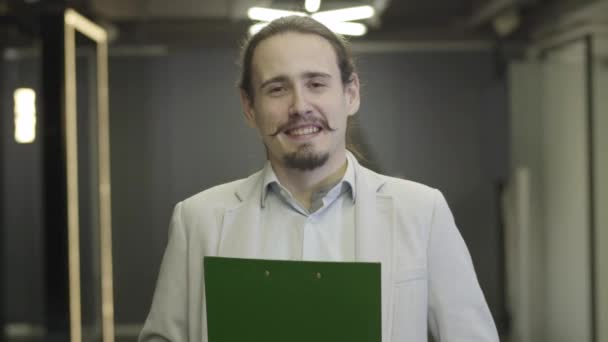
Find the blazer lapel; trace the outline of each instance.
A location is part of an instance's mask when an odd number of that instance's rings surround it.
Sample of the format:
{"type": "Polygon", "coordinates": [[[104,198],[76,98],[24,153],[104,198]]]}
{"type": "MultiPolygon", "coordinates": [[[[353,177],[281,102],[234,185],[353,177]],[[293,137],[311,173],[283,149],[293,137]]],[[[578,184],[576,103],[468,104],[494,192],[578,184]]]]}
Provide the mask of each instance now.
{"type": "Polygon", "coordinates": [[[378,193],[384,182],[378,175],[362,167],[358,167],[356,175],[356,189],[357,193],[356,200],[355,246],[356,260],[367,262],[381,262],[382,327],[382,341],[386,342],[390,340],[393,304],[392,306],[393,288],[393,254],[394,210],[392,197],[378,193]]]}
{"type": "Polygon", "coordinates": [[[261,171],[246,179],[236,188],[235,195],[238,200],[238,204],[230,208],[226,208],[221,216],[221,234],[218,249],[218,256],[241,258],[263,258],[261,247],[263,245],[259,239],[264,235],[260,233],[260,207],[261,185],[263,177],[263,172],[261,171]]]}

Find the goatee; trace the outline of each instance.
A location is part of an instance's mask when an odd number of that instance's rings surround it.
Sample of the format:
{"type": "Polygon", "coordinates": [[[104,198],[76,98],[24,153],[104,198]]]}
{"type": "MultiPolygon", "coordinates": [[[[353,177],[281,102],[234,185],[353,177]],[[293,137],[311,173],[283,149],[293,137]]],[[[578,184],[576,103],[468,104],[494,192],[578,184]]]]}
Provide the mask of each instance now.
{"type": "Polygon", "coordinates": [[[299,148],[298,151],[286,154],[283,158],[286,167],[302,171],[310,171],[318,168],[322,166],[326,163],[329,158],[329,153],[314,153],[309,145],[306,145],[299,148]]]}

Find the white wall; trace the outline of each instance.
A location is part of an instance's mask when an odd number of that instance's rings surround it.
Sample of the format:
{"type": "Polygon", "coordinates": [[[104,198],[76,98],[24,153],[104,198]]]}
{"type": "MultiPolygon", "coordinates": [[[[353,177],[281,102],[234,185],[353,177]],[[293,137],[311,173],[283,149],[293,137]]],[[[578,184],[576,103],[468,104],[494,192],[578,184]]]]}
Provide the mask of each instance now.
{"type": "Polygon", "coordinates": [[[555,342],[590,341],[590,282],[589,209],[588,168],[586,90],[584,60],[584,45],[580,44],[564,52],[566,55],[562,58],[556,54],[542,66],[541,112],[543,125],[542,139],[543,185],[544,222],[546,230],[546,318],[547,340],[555,342]],[[579,54],[580,58],[571,58],[579,54]]]}
{"type": "Polygon", "coordinates": [[[519,192],[512,196],[513,215],[526,216],[512,218],[509,230],[519,241],[510,251],[509,260],[515,260],[510,286],[514,299],[514,341],[586,342],[591,340],[591,294],[590,277],[589,194],[588,145],[584,45],[571,45],[562,50],[555,50],[543,61],[528,63],[516,63],[510,68],[511,117],[511,168],[514,176],[523,172],[529,174],[529,187],[521,186],[521,182],[511,185],[511,191],[519,192]],[[521,209],[521,200],[530,202],[528,210],[521,209]]]}
{"type": "Polygon", "coordinates": [[[596,307],[598,334],[598,342],[608,342],[608,267],[607,263],[608,257],[608,141],[608,104],[606,100],[608,96],[608,66],[606,62],[608,55],[608,38],[594,40],[594,47],[596,54],[596,58],[594,66],[594,97],[595,101],[594,114],[594,129],[595,195],[596,253],[596,266],[597,286],[596,307]]]}
{"type": "Polygon", "coordinates": [[[505,215],[507,223],[506,232],[508,242],[507,251],[507,262],[510,266],[507,277],[509,282],[509,305],[513,318],[511,341],[518,342],[544,341],[544,330],[545,302],[544,298],[545,280],[545,257],[544,230],[541,201],[542,188],[541,175],[542,171],[540,135],[541,129],[541,108],[538,94],[541,84],[541,70],[539,65],[531,63],[517,63],[510,66],[510,85],[517,85],[510,88],[511,113],[511,166],[512,170],[509,202],[510,212],[505,215]],[[527,202],[529,207],[524,207],[527,202]]]}

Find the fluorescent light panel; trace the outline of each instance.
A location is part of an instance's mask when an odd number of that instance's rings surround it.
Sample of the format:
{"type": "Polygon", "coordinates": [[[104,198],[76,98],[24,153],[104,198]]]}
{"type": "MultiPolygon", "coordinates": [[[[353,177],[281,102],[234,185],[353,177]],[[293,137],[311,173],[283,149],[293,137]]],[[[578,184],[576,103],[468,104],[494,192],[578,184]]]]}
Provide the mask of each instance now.
{"type": "MultiPolygon", "coordinates": [[[[347,8],[318,12],[311,15],[312,18],[322,23],[336,33],[344,35],[357,36],[361,36],[367,33],[367,27],[360,23],[348,22],[350,21],[367,19],[375,16],[375,9],[371,6],[359,6],[347,8]]],[[[249,34],[253,35],[258,32],[271,21],[282,17],[294,15],[301,16],[307,16],[307,13],[258,7],[253,7],[248,10],[248,15],[250,19],[263,22],[252,25],[249,29],[249,34]]],[[[305,3],[306,10],[310,12],[314,12],[316,6],[320,6],[320,1],[308,0],[305,3]]]]}
{"type": "Polygon", "coordinates": [[[305,8],[309,13],[313,13],[318,11],[320,9],[321,1],[322,0],[306,0],[305,3],[305,8]]]}
{"type": "Polygon", "coordinates": [[[374,8],[371,6],[359,6],[355,7],[352,7],[334,10],[324,11],[312,14],[313,18],[319,21],[330,21],[341,22],[368,19],[374,16],[375,12],[374,8]]]}
{"type": "Polygon", "coordinates": [[[253,25],[250,26],[249,30],[249,34],[252,35],[256,34],[258,32],[263,28],[269,24],[268,22],[264,22],[260,23],[257,23],[253,25]]]}
{"type": "MultiPolygon", "coordinates": [[[[333,22],[320,22],[332,31],[339,34],[343,35],[356,36],[361,36],[367,34],[367,27],[364,25],[359,23],[341,22],[333,22]]],[[[249,31],[249,35],[254,35],[267,25],[270,23],[266,22],[262,22],[250,26],[249,31]]]]}
{"type": "Polygon", "coordinates": [[[345,22],[323,21],[319,21],[326,26],[332,31],[339,34],[343,35],[356,36],[361,36],[367,33],[367,27],[363,24],[359,23],[345,22]]]}
{"type": "Polygon", "coordinates": [[[257,7],[253,7],[248,10],[248,17],[253,20],[264,21],[271,21],[279,18],[293,15],[302,16],[306,16],[307,14],[300,12],[289,11],[285,10],[281,10],[266,8],[257,7]]]}
{"type": "Polygon", "coordinates": [[[14,93],[14,123],[15,127],[14,136],[15,140],[19,143],[31,143],[35,140],[36,134],[36,108],[35,101],[36,95],[34,90],[29,88],[17,88],[14,93]]]}

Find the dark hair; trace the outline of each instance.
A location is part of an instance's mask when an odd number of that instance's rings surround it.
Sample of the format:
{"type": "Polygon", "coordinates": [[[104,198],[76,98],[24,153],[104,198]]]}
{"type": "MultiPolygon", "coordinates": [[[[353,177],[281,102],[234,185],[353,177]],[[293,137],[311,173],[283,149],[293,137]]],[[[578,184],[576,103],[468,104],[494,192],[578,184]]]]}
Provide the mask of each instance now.
{"type": "MultiPolygon", "coordinates": [[[[330,43],[336,55],[337,61],[341,76],[341,80],[344,85],[350,82],[353,74],[356,70],[353,58],[347,40],[343,37],[334,33],[324,25],[317,21],[309,17],[301,16],[289,16],[274,20],[255,34],[246,39],[242,47],[240,64],[241,68],[241,76],[239,82],[239,86],[245,93],[250,101],[254,101],[254,92],[252,84],[252,61],[255,50],[261,42],[276,35],[291,32],[295,32],[305,34],[313,34],[321,37],[330,43]]],[[[351,140],[351,131],[355,125],[353,116],[349,116],[348,120],[346,136],[347,142],[347,149],[351,151],[358,159],[363,159],[363,155],[351,140]]]]}
{"type": "Polygon", "coordinates": [[[349,83],[352,75],[355,71],[355,67],[347,41],[341,36],[335,34],[324,25],[309,17],[295,16],[289,16],[277,19],[271,22],[257,33],[248,38],[243,45],[241,59],[241,76],[239,86],[247,95],[252,101],[254,95],[252,87],[252,61],[255,50],[260,43],[265,40],[276,35],[289,32],[293,32],[318,35],[323,38],[331,44],[336,54],[338,64],[343,84],[349,83]]]}

